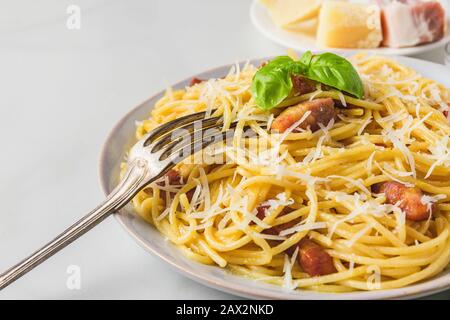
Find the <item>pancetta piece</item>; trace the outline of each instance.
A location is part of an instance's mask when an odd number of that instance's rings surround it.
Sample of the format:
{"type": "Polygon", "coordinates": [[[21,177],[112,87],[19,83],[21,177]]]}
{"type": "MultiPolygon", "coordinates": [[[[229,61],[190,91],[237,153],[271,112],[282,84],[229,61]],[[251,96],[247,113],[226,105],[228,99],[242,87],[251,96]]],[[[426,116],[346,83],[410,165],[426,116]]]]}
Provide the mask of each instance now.
{"type": "Polygon", "coordinates": [[[316,90],[316,82],[314,81],[301,76],[295,75],[293,76],[292,77],[293,89],[295,94],[297,95],[301,95],[313,92],[316,90]]]}
{"type": "Polygon", "coordinates": [[[310,113],[302,123],[295,129],[306,129],[308,126],[314,132],[321,128],[319,124],[326,126],[336,115],[334,107],[334,101],[330,98],[321,98],[310,101],[306,101],[294,106],[287,108],[276,117],[272,124],[271,129],[278,132],[282,133],[284,132],[302,118],[305,113],[309,111],[310,113]]]}
{"type": "MultiPolygon", "coordinates": [[[[180,187],[184,185],[182,176],[181,175],[179,171],[175,169],[170,169],[164,176],[164,180],[156,182],[157,185],[161,187],[167,187],[171,186],[180,187]]],[[[190,189],[186,194],[187,197],[190,202],[191,200],[195,189],[190,189]]],[[[166,198],[166,193],[168,193],[164,190],[160,190],[160,195],[161,199],[165,202],[167,197],[166,198]]],[[[152,189],[150,188],[146,188],[148,189],[144,189],[144,192],[151,196],[153,195],[152,189]]],[[[171,199],[173,195],[173,193],[169,191],[169,195],[171,199]]]]}
{"type": "Polygon", "coordinates": [[[206,81],[195,77],[193,77],[190,81],[188,86],[190,87],[203,82],[206,81]]]}
{"type": "MultiPolygon", "coordinates": [[[[298,247],[298,254],[297,259],[304,272],[305,272],[311,276],[318,276],[330,274],[336,272],[332,258],[322,247],[311,240],[304,238],[299,242],[284,251],[290,256],[292,256],[298,247]]],[[[263,230],[261,233],[273,235],[279,235],[281,231],[285,230],[292,227],[300,222],[297,218],[284,224],[273,226],[271,228],[263,230]]],[[[261,204],[256,209],[256,216],[262,220],[265,218],[269,205],[261,204]]],[[[282,216],[292,211],[292,209],[285,207],[279,216],[282,216]]],[[[274,240],[275,241],[269,240],[270,243],[274,243],[275,245],[280,241],[274,240]]]]}
{"type": "Polygon", "coordinates": [[[377,0],[380,6],[382,11],[381,17],[383,33],[383,46],[398,48],[403,47],[409,47],[427,43],[434,42],[440,39],[444,36],[446,24],[445,11],[441,4],[436,1],[408,0],[377,0]]]}
{"type": "Polygon", "coordinates": [[[407,220],[414,221],[422,221],[427,220],[436,208],[435,205],[428,205],[422,201],[423,193],[418,187],[408,187],[401,183],[394,181],[387,181],[372,186],[372,190],[376,193],[384,193],[386,197],[386,201],[391,204],[399,204],[399,208],[405,213],[407,220]]]}
{"type": "Polygon", "coordinates": [[[305,272],[311,276],[320,276],[330,274],[337,272],[334,266],[332,258],[322,247],[311,240],[304,238],[298,244],[299,251],[298,254],[298,260],[300,265],[305,272]]]}

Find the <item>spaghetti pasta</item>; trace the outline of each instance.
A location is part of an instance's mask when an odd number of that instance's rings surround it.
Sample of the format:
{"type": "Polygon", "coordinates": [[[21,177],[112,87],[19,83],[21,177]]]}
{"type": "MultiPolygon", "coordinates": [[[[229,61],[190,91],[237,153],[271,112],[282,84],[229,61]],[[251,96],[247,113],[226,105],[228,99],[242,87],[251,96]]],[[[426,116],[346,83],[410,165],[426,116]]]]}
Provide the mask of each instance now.
{"type": "Polygon", "coordinates": [[[149,118],[138,123],[136,133],[138,139],[159,125],[185,115],[206,110],[209,116],[223,116],[225,130],[236,120],[237,125],[231,142],[216,145],[208,152],[223,163],[194,162],[191,156],[176,167],[183,182],[169,187],[169,183],[153,183],[133,199],[134,210],[176,245],[191,259],[201,263],[217,265],[244,276],[293,289],[341,292],[398,288],[432,277],[446,268],[450,260],[450,125],[444,114],[450,100],[450,90],[431,80],[422,77],[413,70],[385,57],[358,55],[350,58],[365,85],[366,99],[358,99],[334,90],[322,87],[313,92],[288,98],[274,111],[263,111],[255,105],[250,88],[256,69],[253,65],[236,66],[223,78],[206,80],[181,90],[170,90],[156,103],[149,118]],[[284,133],[270,133],[270,124],[285,106],[320,98],[331,98],[342,103],[337,118],[313,133],[310,129],[290,130],[284,133]],[[396,203],[389,202],[387,195],[373,190],[373,186],[386,182],[395,182],[403,186],[420,190],[422,204],[431,211],[428,219],[417,221],[410,220],[402,200],[396,203]],[[295,257],[304,254],[299,246],[294,254],[292,248],[306,239],[311,241],[328,255],[333,266],[333,272],[311,276],[295,257]],[[251,127],[253,135],[246,135],[246,127],[251,127]]]}

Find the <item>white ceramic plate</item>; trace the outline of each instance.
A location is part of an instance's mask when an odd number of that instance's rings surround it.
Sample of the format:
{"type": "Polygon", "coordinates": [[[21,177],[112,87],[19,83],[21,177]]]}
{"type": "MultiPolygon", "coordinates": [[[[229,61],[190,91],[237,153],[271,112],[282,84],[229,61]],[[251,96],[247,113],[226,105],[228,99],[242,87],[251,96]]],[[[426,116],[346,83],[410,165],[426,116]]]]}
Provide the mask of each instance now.
{"type": "MultiPolygon", "coordinates": [[[[445,272],[430,280],[400,289],[379,291],[344,293],[340,294],[320,293],[309,291],[288,291],[278,286],[263,283],[230,274],[227,270],[214,266],[203,265],[188,259],[173,245],[167,241],[157,230],[134,213],[132,209],[128,206],[115,215],[118,221],[124,228],[144,249],[165,261],[176,270],[196,281],[217,289],[244,297],[265,299],[379,299],[410,298],[424,296],[450,288],[450,270],[445,272]]],[[[100,157],[100,182],[106,195],[118,184],[119,166],[123,159],[126,152],[135,141],[135,121],[147,118],[154,104],[165,92],[161,91],[138,106],[122,118],[112,131],[106,141],[100,157]]],[[[423,75],[438,81],[450,88],[450,69],[444,66],[412,58],[398,57],[399,62],[413,67],[423,75]]],[[[207,79],[222,77],[229,71],[231,65],[220,67],[195,75],[174,85],[173,88],[184,88],[192,77],[207,79]]],[[[266,59],[260,59],[251,61],[255,66],[266,59]]]]}
{"type": "MultiPolygon", "coordinates": [[[[254,0],[250,9],[250,15],[252,22],[259,32],[271,40],[285,47],[300,51],[305,51],[309,50],[316,51],[330,50],[341,53],[348,52],[354,52],[356,49],[334,48],[321,48],[317,46],[314,39],[294,32],[287,31],[276,26],[270,17],[267,10],[258,0],[254,0]]],[[[436,42],[415,47],[401,48],[389,48],[383,47],[372,49],[365,49],[365,51],[388,55],[413,55],[432,50],[436,48],[443,47],[446,43],[450,41],[450,19],[447,22],[447,31],[445,36],[440,40],[436,42]]]]}

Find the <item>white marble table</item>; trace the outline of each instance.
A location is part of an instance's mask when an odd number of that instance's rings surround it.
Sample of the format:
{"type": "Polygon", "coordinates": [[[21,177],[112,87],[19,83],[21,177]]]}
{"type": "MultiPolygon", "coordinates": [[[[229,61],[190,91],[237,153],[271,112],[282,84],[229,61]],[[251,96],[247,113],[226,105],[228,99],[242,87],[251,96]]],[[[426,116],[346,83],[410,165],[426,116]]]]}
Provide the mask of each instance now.
{"type": "MultiPolygon", "coordinates": [[[[103,198],[97,178],[97,164],[100,148],[110,129],[123,114],[150,95],[171,83],[204,69],[243,59],[285,53],[284,49],[263,38],[253,27],[248,16],[249,0],[136,1],[102,0],[59,0],[25,1],[3,0],[0,4],[0,139],[2,153],[0,159],[0,197],[2,204],[0,230],[0,271],[5,269],[47,241],[89,210],[103,198]],[[81,30],[67,30],[67,6],[77,4],[81,9],[81,30]]],[[[232,299],[236,297],[202,286],[178,274],[136,245],[114,220],[110,218],[60,253],[0,293],[0,299],[73,299],[110,298],[133,299],[232,299]],[[72,291],[67,286],[67,267],[77,265],[81,271],[81,289],[72,291]]],[[[441,63],[444,51],[436,50],[420,57],[441,63]]]]}

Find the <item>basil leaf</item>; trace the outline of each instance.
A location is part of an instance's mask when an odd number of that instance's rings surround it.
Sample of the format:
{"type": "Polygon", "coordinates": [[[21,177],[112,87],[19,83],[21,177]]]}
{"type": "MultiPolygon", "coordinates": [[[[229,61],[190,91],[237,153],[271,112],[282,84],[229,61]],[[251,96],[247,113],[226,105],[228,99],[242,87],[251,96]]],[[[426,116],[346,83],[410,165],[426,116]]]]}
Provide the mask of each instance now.
{"type": "Polygon", "coordinates": [[[361,99],[364,95],[364,91],[362,82],[357,72],[348,60],[332,53],[325,53],[317,55],[312,55],[311,52],[306,52],[299,61],[303,64],[301,65],[306,65],[306,71],[305,76],[310,79],[314,80],[354,95],[361,99]]]}
{"type": "Polygon", "coordinates": [[[284,100],[290,93],[292,89],[292,84],[290,68],[294,62],[289,56],[279,56],[271,61],[255,73],[252,83],[252,91],[256,105],[265,110],[269,110],[284,100]]]}
{"type": "Polygon", "coordinates": [[[313,56],[314,55],[310,52],[312,51],[307,51],[300,57],[299,62],[303,64],[303,65],[307,67],[309,66],[313,56]]]}
{"type": "Polygon", "coordinates": [[[295,61],[287,56],[280,56],[274,59],[255,73],[252,83],[252,92],[257,106],[264,110],[268,110],[277,106],[291,94],[293,86],[291,78],[292,75],[299,75],[319,82],[351,94],[359,98],[363,98],[364,92],[362,82],[357,72],[349,61],[341,57],[331,53],[326,53],[314,55],[309,51],[303,54],[299,61],[295,61]]]}

